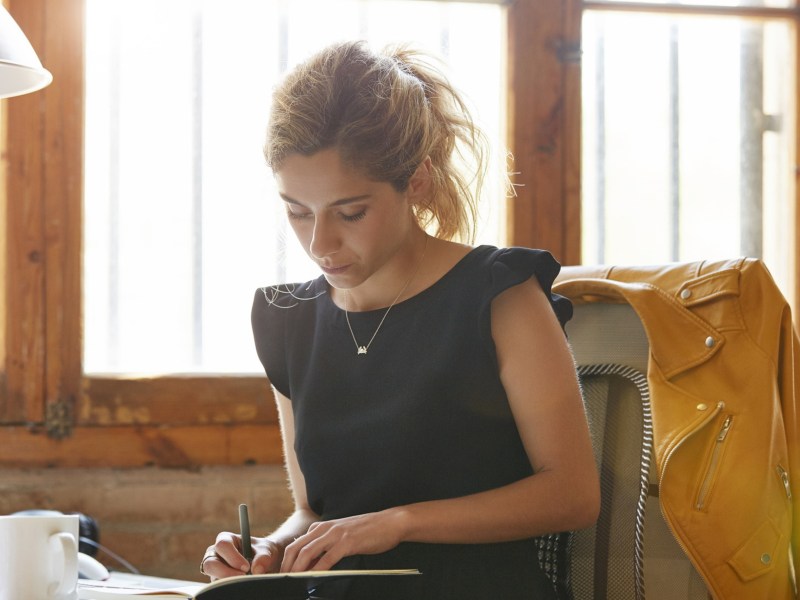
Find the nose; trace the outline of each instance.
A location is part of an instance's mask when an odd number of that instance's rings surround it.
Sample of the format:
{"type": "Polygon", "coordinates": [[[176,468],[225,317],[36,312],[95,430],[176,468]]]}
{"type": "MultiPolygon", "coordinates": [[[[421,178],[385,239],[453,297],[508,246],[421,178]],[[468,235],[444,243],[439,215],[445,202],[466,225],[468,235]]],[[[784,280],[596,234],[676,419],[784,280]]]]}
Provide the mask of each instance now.
{"type": "Polygon", "coordinates": [[[311,241],[309,247],[309,251],[314,258],[321,259],[338,251],[340,244],[340,239],[334,223],[329,222],[326,216],[320,215],[315,218],[311,241]]]}

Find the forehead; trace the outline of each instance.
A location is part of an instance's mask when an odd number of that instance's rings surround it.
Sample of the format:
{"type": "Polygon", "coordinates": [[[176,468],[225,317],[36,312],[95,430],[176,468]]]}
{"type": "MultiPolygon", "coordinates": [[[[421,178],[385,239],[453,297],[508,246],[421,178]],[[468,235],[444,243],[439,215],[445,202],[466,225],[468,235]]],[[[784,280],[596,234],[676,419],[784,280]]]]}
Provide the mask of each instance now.
{"type": "Polygon", "coordinates": [[[275,171],[276,180],[280,183],[294,185],[303,182],[342,182],[361,178],[361,174],[351,167],[343,163],[337,150],[333,149],[325,149],[311,155],[291,154],[282,161],[280,168],[275,171]]]}
{"type": "Polygon", "coordinates": [[[275,172],[275,177],[279,193],[283,196],[304,204],[330,203],[342,198],[375,193],[381,187],[387,185],[369,179],[358,170],[343,163],[338,152],[334,149],[325,149],[308,156],[293,154],[287,157],[275,172]]]}

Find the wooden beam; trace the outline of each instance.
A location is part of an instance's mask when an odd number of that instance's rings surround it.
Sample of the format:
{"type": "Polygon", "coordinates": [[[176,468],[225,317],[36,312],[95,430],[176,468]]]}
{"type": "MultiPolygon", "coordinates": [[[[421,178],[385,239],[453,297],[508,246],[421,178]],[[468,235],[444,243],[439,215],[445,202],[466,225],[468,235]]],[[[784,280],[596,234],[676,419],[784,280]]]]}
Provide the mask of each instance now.
{"type": "Polygon", "coordinates": [[[582,14],[581,0],[564,0],[563,42],[560,58],[564,71],[563,87],[564,91],[564,120],[563,197],[564,231],[563,254],[560,258],[563,265],[578,265],[582,263],[582,131],[582,62],[582,14]]]}
{"type": "Polygon", "coordinates": [[[98,427],[78,427],[69,438],[55,440],[39,428],[13,427],[0,427],[0,466],[20,468],[70,467],[132,467],[153,466],[189,469],[207,465],[280,464],[283,460],[281,451],[280,432],[278,425],[238,425],[232,426],[171,427],[166,426],[98,427]]]}
{"type": "MultiPolygon", "coordinates": [[[[577,40],[568,40],[565,36],[565,0],[518,0],[509,5],[507,26],[508,36],[508,141],[514,160],[512,171],[518,173],[512,179],[518,193],[508,204],[510,244],[548,249],[561,261],[575,254],[568,249],[568,239],[574,239],[574,234],[568,232],[566,189],[565,144],[566,111],[575,108],[566,101],[564,56],[570,55],[577,40]]],[[[577,167],[572,157],[571,169],[577,167]]]]}
{"type": "Polygon", "coordinates": [[[56,405],[70,417],[74,411],[81,387],[82,365],[82,228],[83,184],[84,8],[82,0],[47,0],[41,7],[45,21],[46,42],[42,46],[42,60],[55,78],[41,96],[44,127],[41,159],[43,219],[43,251],[45,275],[44,304],[44,339],[46,360],[43,402],[47,413],[56,405]]]}
{"type": "MultiPolygon", "coordinates": [[[[44,96],[42,91],[5,100],[7,115],[7,172],[5,206],[6,220],[2,223],[5,239],[6,270],[3,293],[5,297],[5,393],[0,411],[0,422],[41,421],[43,417],[45,355],[44,338],[44,283],[45,267],[43,190],[44,186],[42,165],[45,152],[45,133],[42,115],[44,96]]],[[[45,37],[45,0],[15,0],[7,3],[9,11],[26,34],[36,50],[41,51],[45,37]]]]}
{"type": "Polygon", "coordinates": [[[266,377],[242,376],[193,376],[129,378],[123,377],[87,377],[78,403],[77,420],[79,425],[88,426],[141,424],[145,425],[166,424],[171,425],[242,424],[277,424],[278,420],[274,397],[266,377]]]}
{"type": "Polygon", "coordinates": [[[702,16],[727,17],[757,19],[800,19],[800,6],[789,7],[749,6],[722,6],[714,5],[641,2],[611,2],[599,0],[586,0],[582,2],[584,10],[619,12],[629,12],[655,14],[670,14],[680,16],[702,16]]]}

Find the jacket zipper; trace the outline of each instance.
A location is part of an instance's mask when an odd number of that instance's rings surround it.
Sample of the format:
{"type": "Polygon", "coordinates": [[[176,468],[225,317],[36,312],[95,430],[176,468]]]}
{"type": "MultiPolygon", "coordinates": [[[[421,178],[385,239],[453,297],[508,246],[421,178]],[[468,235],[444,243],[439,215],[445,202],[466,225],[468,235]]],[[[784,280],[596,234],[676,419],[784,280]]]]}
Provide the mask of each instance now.
{"type": "Polygon", "coordinates": [[[788,500],[792,501],[792,496],[791,492],[789,476],[785,469],[779,464],[776,467],[776,469],[783,485],[788,500]]]}
{"type": "Polygon", "coordinates": [[[703,510],[720,460],[726,439],[731,427],[733,419],[733,415],[728,415],[724,420],[717,436],[709,463],[698,493],[695,509],[699,510],[703,510]]]}
{"type": "MultiPolygon", "coordinates": [[[[714,412],[709,415],[690,432],[681,439],[670,451],[665,458],[658,481],[659,489],[663,484],[663,477],[666,472],[669,460],[676,450],[679,447],[690,437],[699,431],[723,410],[726,405],[721,401],[716,404],[714,412]]],[[[680,538],[674,533],[672,524],[666,512],[662,511],[662,514],[668,526],[668,529],[674,540],[681,549],[683,553],[690,561],[694,565],[693,556],[680,538]]],[[[696,571],[704,581],[708,590],[714,590],[710,584],[711,579],[703,572],[695,567],[696,571]]]]}

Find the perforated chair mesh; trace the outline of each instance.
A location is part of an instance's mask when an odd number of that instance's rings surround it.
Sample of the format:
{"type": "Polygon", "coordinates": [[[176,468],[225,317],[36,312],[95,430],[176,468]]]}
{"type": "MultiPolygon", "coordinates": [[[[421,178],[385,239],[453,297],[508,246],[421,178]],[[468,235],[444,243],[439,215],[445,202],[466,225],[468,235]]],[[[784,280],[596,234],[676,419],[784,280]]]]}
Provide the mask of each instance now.
{"type": "Polygon", "coordinates": [[[569,582],[574,600],[604,599],[625,600],[642,600],[645,594],[643,567],[644,559],[644,527],[653,439],[649,392],[645,375],[633,368],[617,365],[589,365],[578,368],[601,485],[601,510],[596,526],[573,533],[569,555],[569,582]]]}
{"type": "Polygon", "coordinates": [[[572,600],[569,578],[569,557],[572,532],[561,532],[563,533],[548,534],[535,538],[537,547],[538,561],[540,568],[551,581],[559,600],[572,600]]]}

